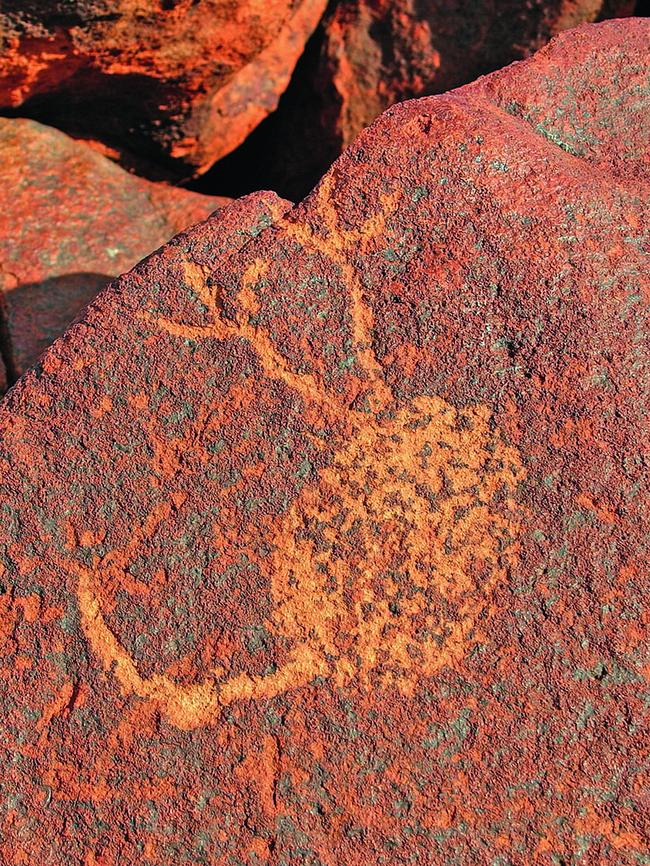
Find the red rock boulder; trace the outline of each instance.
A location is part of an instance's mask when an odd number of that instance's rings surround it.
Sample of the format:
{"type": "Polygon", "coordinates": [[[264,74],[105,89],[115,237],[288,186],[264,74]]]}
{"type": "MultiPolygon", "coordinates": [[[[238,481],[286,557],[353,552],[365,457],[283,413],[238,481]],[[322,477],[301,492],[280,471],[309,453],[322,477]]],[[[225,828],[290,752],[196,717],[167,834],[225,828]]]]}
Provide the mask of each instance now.
{"type": "Polygon", "coordinates": [[[359,137],[308,198],[295,208],[267,193],[240,200],[174,240],[105,291],[0,406],[2,636],[0,740],[7,756],[0,782],[4,806],[0,853],[5,862],[116,866],[123,863],[297,864],[639,864],[650,855],[647,805],[648,503],[650,308],[642,243],[647,214],[647,23],[632,20],[579,29],[559,38],[532,59],[453,93],[395,106],[359,137]]]}
{"type": "Polygon", "coordinates": [[[556,34],[579,23],[632,14],[633,0],[535,0],[525,3],[515,0],[500,0],[468,4],[452,0],[343,0],[332,5],[309,45],[275,117],[271,118],[232,159],[215,168],[214,184],[237,182],[227,192],[237,194],[267,184],[291,198],[301,198],[346,146],[383,111],[396,102],[452,89],[535,52],[556,34]]]}
{"type": "Polygon", "coordinates": [[[27,120],[0,119],[0,313],[3,353],[12,379],[17,378],[76,317],[83,307],[115,276],[125,271],[184,228],[202,220],[229,200],[193,193],[133,177],[83,143],[74,141],[60,132],[27,120]]]}
{"type": "Polygon", "coordinates": [[[98,139],[114,147],[156,159],[161,157],[181,173],[200,171],[237,146],[260,121],[275,108],[307,40],[325,9],[326,0],[227,0],[148,0],[136,3],[131,0],[79,0],[55,2],[8,0],[0,11],[0,108],[12,108],[79,136],[98,139]]]}

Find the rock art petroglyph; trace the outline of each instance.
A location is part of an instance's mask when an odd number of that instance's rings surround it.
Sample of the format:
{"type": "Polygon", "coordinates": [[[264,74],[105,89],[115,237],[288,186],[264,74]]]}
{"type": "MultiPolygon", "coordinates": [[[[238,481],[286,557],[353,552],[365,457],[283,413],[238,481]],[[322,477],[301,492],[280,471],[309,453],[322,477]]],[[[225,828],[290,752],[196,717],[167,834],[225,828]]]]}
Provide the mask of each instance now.
{"type": "MultiPolygon", "coordinates": [[[[291,643],[290,660],[270,675],[255,678],[245,673],[222,681],[217,672],[200,683],[183,687],[164,674],[145,678],[102,618],[101,588],[104,571],[117,560],[123,569],[142,538],[153,534],[172,503],[151,514],[124,549],[107,554],[92,570],[79,569],[79,600],[84,632],[107,671],[112,670],[124,691],[155,702],[171,722],[184,729],[217,721],[221,707],[236,700],[267,698],[308,684],[316,677],[331,677],[340,685],[355,678],[365,687],[394,685],[408,695],[419,678],[429,676],[467,651],[490,607],[490,595],[516,555],[518,523],[512,495],[524,472],[517,451],[505,443],[485,407],[475,406],[459,411],[439,397],[417,397],[409,407],[396,409],[372,348],[372,315],[363,298],[361,286],[346,256],[351,246],[374,236],[395,204],[387,201],[381,216],[369,219],[360,229],[341,231],[328,201],[328,180],[319,189],[320,212],[327,229],[325,240],[301,225],[284,222],[283,227],[334,259],[348,280],[356,353],[367,376],[369,410],[347,409],[347,433],[332,462],[268,530],[272,553],[265,568],[274,605],[268,628],[291,643]],[[507,520],[491,507],[496,496],[508,498],[514,516],[507,520]]],[[[325,414],[343,411],[314,375],[295,374],[264,333],[249,323],[256,311],[255,281],[265,274],[265,261],[254,261],[242,279],[237,320],[228,322],[220,311],[219,290],[196,265],[185,264],[185,277],[210,313],[213,323],[200,327],[160,318],[157,326],[178,337],[231,339],[242,338],[253,344],[268,378],[279,378],[325,414]]]]}

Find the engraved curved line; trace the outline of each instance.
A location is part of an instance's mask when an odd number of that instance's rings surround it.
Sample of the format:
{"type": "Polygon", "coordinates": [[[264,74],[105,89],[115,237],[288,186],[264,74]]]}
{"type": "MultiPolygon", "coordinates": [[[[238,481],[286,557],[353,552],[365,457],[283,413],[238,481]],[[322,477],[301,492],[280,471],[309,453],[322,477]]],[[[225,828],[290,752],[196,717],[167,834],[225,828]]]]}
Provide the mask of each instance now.
{"type": "MultiPolygon", "coordinates": [[[[276,607],[270,623],[272,631],[297,640],[287,662],[270,676],[252,676],[244,672],[219,683],[216,668],[200,684],[180,685],[164,674],[141,677],[134,660],[106,624],[95,583],[98,570],[113,563],[125,570],[132,550],[153,534],[172,509],[170,502],[157,505],[123,548],[111,552],[95,564],[92,571],[66,562],[61,567],[78,575],[77,590],[82,628],[90,646],[107,672],[112,671],[124,696],[131,694],[155,703],[163,715],[177,727],[187,730],[216,721],[221,708],[237,700],[269,699],[290,689],[308,685],[316,676],[331,677],[339,687],[352,678],[358,678],[363,686],[369,683],[366,668],[358,669],[348,655],[340,655],[327,639],[327,630],[337,620],[325,618],[325,629],[302,640],[305,616],[319,601],[322,588],[309,563],[308,551],[295,547],[286,550],[278,546],[278,554],[285,562],[270,583],[276,607]],[[294,563],[308,563],[300,585],[286,593],[284,572],[289,573],[294,563]],[[294,591],[302,598],[297,609],[291,608],[294,591]]],[[[352,480],[362,484],[369,466],[362,455],[376,453],[369,439],[380,437],[384,443],[394,443],[393,452],[387,453],[389,469],[404,470],[421,452],[422,440],[450,433],[452,450],[470,457],[468,468],[457,467],[460,488],[449,503],[442,528],[446,533],[453,513],[471,501],[463,490],[474,488],[474,476],[492,452],[485,437],[491,437],[488,414],[475,411],[472,415],[474,423],[467,433],[456,432],[456,414],[431,399],[423,399],[413,407],[420,417],[440,418],[428,435],[408,426],[412,411],[403,410],[398,423],[384,422],[357,431],[355,440],[340,452],[339,463],[323,471],[324,482],[335,489],[341,486],[344,500],[346,481],[339,478],[341,468],[352,469],[359,458],[361,474],[353,473],[352,480]],[[394,437],[397,432],[412,438],[404,453],[394,437]]],[[[443,646],[429,646],[419,663],[405,656],[408,631],[396,634],[396,658],[409,676],[415,663],[425,677],[465,655],[467,638],[489,606],[488,597],[504,571],[501,566],[483,581],[479,598],[467,598],[458,609],[460,620],[444,623],[447,632],[443,646]]],[[[371,655],[365,667],[374,668],[375,650],[385,648],[375,640],[374,630],[383,623],[387,599],[376,599],[369,582],[373,572],[361,576],[361,594],[352,611],[358,622],[354,630],[358,653],[371,655]],[[361,609],[363,600],[376,601],[381,609],[373,620],[366,621],[361,609]]],[[[491,516],[486,507],[500,484],[514,485],[521,473],[516,452],[505,446],[495,452],[502,469],[482,480],[478,508],[468,527],[487,531],[491,516]]],[[[365,506],[348,490],[350,521],[381,512],[383,498],[401,489],[395,476],[388,486],[381,484],[382,498],[365,506]]],[[[323,508],[317,491],[312,491],[305,504],[301,498],[289,514],[300,515],[304,508],[326,520],[329,510],[323,508]]],[[[282,520],[274,544],[291,537],[291,516],[282,520]],[[287,521],[289,536],[283,534],[287,521]]],[[[420,527],[428,519],[421,503],[409,515],[420,527]]],[[[489,546],[483,550],[482,543],[469,551],[488,559],[493,555],[489,546]]],[[[412,679],[398,678],[397,683],[406,694],[414,685],[412,679]]],[[[498,519],[496,527],[517,529],[516,524],[498,519]]],[[[413,487],[419,471],[413,463],[413,477],[406,487],[413,487]]],[[[463,533],[464,519],[458,522],[453,517],[457,532],[463,533]]],[[[178,505],[178,494],[172,494],[172,501],[178,505]]],[[[386,684],[392,675],[388,670],[386,684]]]]}
{"type": "MultiPolygon", "coordinates": [[[[334,671],[322,655],[307,643],[298,644],[292,651],[290,661],[268,676],[252,676],[244,672],[218,684],[215,675],[206,677],[202,683],[187,685],[178,684],[164,674],[156,674],[148,678],[142,677],[129,653],[120,643],[105,621],[99,600],[93,589],[93,580],[91,571],[77,567],[78,579],[77,590],[82,629],[95,655],[101,660],[103,669],[113,673],[125,698],[131,694],[154,703],[169,722],[182,730],[191,730],[217,721],[223,708],[237,701],[246,700],[271,699],[289,690],[309,685],[317,677],[327,678],[333,674],[339,686],[355,674],[346,658],[338,658],[334,671]]],[[[451,624],[444,646],[435,659],[429,659],[423,674],[430,676],[444,666],[449,665],[464,656],[466,636],[473,629],[484,607],[480,607],[478,613],[466,615],[462,620],[451,624]]]]}
{"type": "MultiPolygon", "coordinates": [[[[318,210],[327,231],[327,238],[320,237],[307,223],[290,222],[284,215],[275,224],[304,246],[311,246],[338,266],[350,294],[350,314],[352,325],[352,336],[361,369],[365,372],[372,386],[371,407],[375,412],[385,408],[394,398],[385,380],[383,368],[376,355],[373,345],[374,315],[364,298],[362,282],[355,268],[347,259],[345,254],[352,244],[360,244],[362,249],[383,230],[387,217],[397,208],[398,196],[382,196],[382,210],[367,219],[359,229],[343,230],[338,226],[337,214],[330,201],[333,178],[328,174],[319,186],[317,196],[318,210]]],[[[187,339],[223,339],[239,337],[247,340],[256,350],[263,368],[269,377],[278,378],[310,402],[316,401],[323,407],[336,408],[335,402],[312,373],[295,374],[263,330],[250,324],[246,319],[256,312],[257,306],[252,286],[268,268],[268,262],[256,260],[246,270],[242,278],[238,299],[246,316],[238,315],[235,323],[224,322],[218,303],[218,288],[210,289],[205,268],[191,262],[183,262],[184,278],[210,313],[213,321],[207,325],[190,325],[145,313],[140,315],[174,336],[187,339]]]]}
{"type": "Polygon", "coordinates": [[[206,678],[202,683],[184,686],[176,683],[165,675],[157,674],[147,678],[141,676],[131,656],[120,643],[107,624],[101,610],[100,602],[93,588],[93,575],[91,571],[72,565],[78,575],[77,591],[82,629],[93,651],[99,658],[105,671],[112,671],[124,696],[131,694],[156,703],[160,710],[171,723],[183,730],[189,730],[216,721],[222,707],[239,700],[269,699],[290,689],[307,685],[317,676],[328,676],[331,671],[324,658],[307,644],[300,644],[293,649],[289,662],[269,676],[253,676],[243,673],[218,684],[215,675],[206,678]]]}
{"type": "Polygon", "coordinates": [[[398,208],[398,194],[382,196],[382,209],[376,214],[368,218],[359,229],[343,230],[338,224],[338,213],[330,204],[334,176],[327,174],[318,188],[316,199],[318,212],[327,231],[327,237],[322,237],[307,223],[293,222],[286,216],[279,218],[277,225],[285,230],[287,234],[304,246],[311,246],[339,267],[345,284],[350,292],[350,314],[352,322],[352,335],[361,368],[366,372],[373,386],[373,411],[379,411],[392,401],[392,392],[385,382],[383,368],[376,355],[373,342],[374,318],[372,310],[365,300],[363,286],[356,269],[348,260],[345,254],[351,246],[358,243],[363,251],[369,242],[384,229],[387,217],[398,208]]]}
{"type": "MultiPolygon", "coordinates": [[[[162,713],[179,728],[189,729],[215,721],[222,707],[237,700],[269,698],[289,689],[307,685],[317,676],[333,676],[338,685],[358,673],[349,658],[342,657],[327,663],[324,648],[305,641],[298,641],[291,653],[289,661],[269,676],[252,676],[244,672],[220,683],[216,669],[201,683],[187,686],[178,684],[165,675],[141,676],[132,658],[111,631],[103,616],[99,599],[94,589],[92,571],[77,568],[79,604],[83,629],[91,646],[107,670],[113,670],[123,692],[156,702],[162,713]]],[[[206,326],[190,326],[146,315],[169,333],[184,337],[242,337],[257,351],[263,369],[270,377],[280,379],[302,396],[307,403],[315,402],[332,409],[341,410],[313,375],[293,373],[283,356],[275,348],[267,334],[250,323],[248,318],[257,311],[257,300],[252,287],[269,266],[266,262],[257,259],[243,274],[239,295],[241,311],[236,311],[234,323],[224,322],[218,305],[217,290],[210,290],[204,269],[190,262],[184,263],[185,277],[213,317],[213,322],[206,326]]],[[[363,248],[382,228],[390,208],[386,204],[385,211],[369,219],[359,230],[345,231],[339,229],[329,210],[323,206],[323,222],[328,232],[327,239],[315,234],[309,226],[282,221],[287,232],[302,243],[311,245],[339,265],[350,293],[353,336],[359,348],[359,362],[371,381],[376,400],[374,408],[383,408],[393,397],[383,378],[383,369],[375,354],[372,341],[373,315],[363,296],[363,288],[359,275],[343,254],[352,241],[361,242],[363,248]]],[[[463,655],[465,638],[487,606],[485,602],[461,605],[461,620],[449,625],[444,651],[427,661],[427,674],[463,655]]],[[[157,506],[125,549],[108,554],[99,565],[122,561],[170,513],[171,505],[157,506]]],[[[318,192],[322,202],[331,189],[331,179],[318,192]]],[[[493,573],[484,586],[488,593],[499,577],[493,573]]],[[[353,422],[353,435],[358,437],[361,429],[358,422],[353,422]]],[[[363,417],[352,409],[352,416],[363,417]]]]}

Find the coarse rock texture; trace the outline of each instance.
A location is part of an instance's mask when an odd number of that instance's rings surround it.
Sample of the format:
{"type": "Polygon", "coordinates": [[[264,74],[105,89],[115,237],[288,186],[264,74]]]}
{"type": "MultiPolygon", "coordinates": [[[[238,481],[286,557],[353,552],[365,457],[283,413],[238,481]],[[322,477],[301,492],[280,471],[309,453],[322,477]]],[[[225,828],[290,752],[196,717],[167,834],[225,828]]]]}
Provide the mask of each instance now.
{"type": "Polygon", "coordinates": [[[29,120],[0,118],[0,322],[0,341],[11,378],[15,380],[74,319],[99,290],[186,227],[204,219],[229,199],[202,195],[151,182],[130,175],[85,144],[74,141],[62,133],[29,120]]]}
{"type": "Polygon", "coordinates": [[[326,7],[325,0],[116,0],[6,0],[0,12],[0,107],[13,109],[82,137],[97,139],[119,150],[124,149],[146,157],[162,158],[183,174],[201,171],[242,142],[251,130],[275,107],[308,40],[326,7]]]}
{"type": "Polygon", "coordinates": [[[300,198],[312,187],[346,146],[385,109],[395,102],[449,90],[539,50],[553,35],[583,22],[633,14],[634,0],[480,0],[471,4],[454,0],[342,0],[332,5],[307,48],[277,112],[231,159],[216,167],[210,183],[234,184],[227,194],[239,195],[264,184],[293,199],[300,198]]]}
{"type": "Polygon", "coordinates": [[[242,199],[177,238],[104,291],[0,406],[2,697],[0,738],[7,757],[0,781],[3,816],[0,857],[13,864],[343,864],[640,864],[650,856],[647,790],[648,567],[649,297],[641,246],[647,215],[647,23],[635,20],[577,29],[523,63],[456,92],[395,106],[364,132],[305,201],[294,208],[267,192],[242,199]]]}

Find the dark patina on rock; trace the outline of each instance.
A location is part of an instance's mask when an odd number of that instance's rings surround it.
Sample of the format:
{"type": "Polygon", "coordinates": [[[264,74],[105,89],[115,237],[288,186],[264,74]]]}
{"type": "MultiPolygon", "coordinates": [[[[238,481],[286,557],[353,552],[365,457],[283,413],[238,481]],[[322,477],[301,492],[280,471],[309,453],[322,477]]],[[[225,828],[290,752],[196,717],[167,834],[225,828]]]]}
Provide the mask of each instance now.
{"type": "Polygon", "coordinates": [[[559,38],[532,59],[451,94],[396,106],[363,133],[306,200],[294,208],[268,193],[242,199],[174,240],[107,289],[12,391],[0,409],[2,672],[2,855],[6,863],[99,864],[477,864],[642,863],[649,855],[646,793],[648,636],[648,285],[642,247],[646,208],[647,23],[632,21],[585,27],[559,38]]]}

